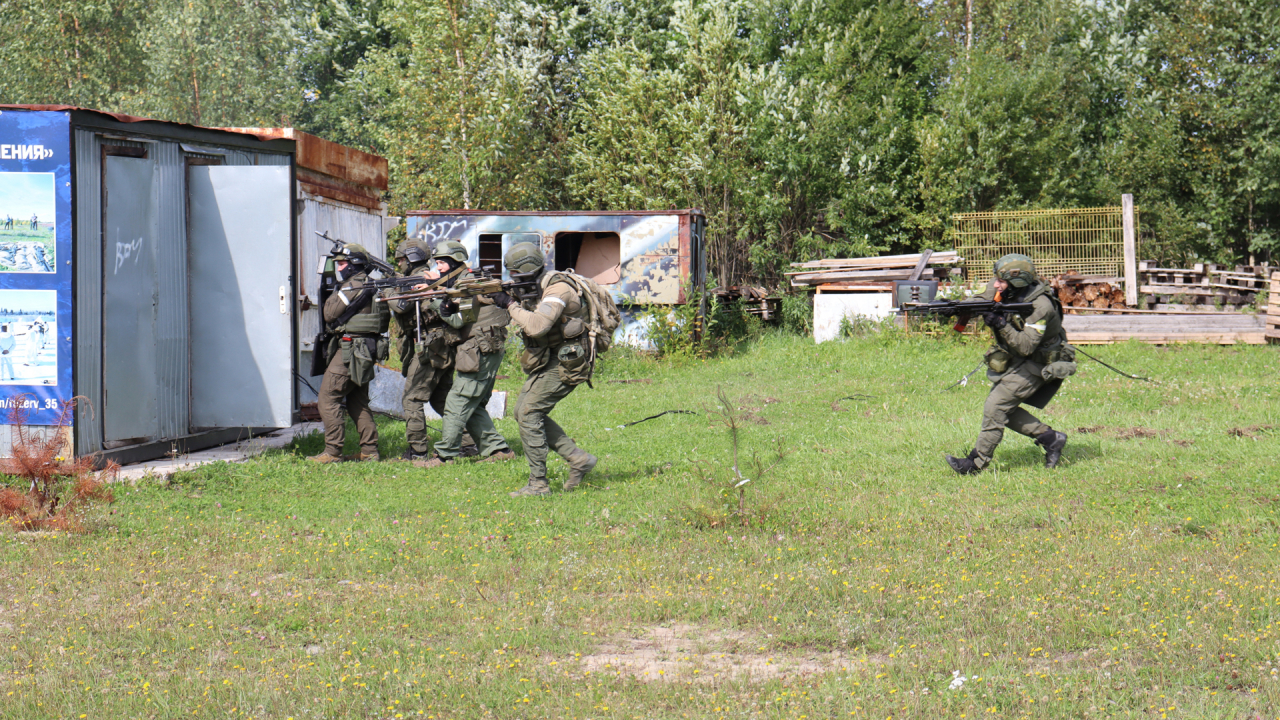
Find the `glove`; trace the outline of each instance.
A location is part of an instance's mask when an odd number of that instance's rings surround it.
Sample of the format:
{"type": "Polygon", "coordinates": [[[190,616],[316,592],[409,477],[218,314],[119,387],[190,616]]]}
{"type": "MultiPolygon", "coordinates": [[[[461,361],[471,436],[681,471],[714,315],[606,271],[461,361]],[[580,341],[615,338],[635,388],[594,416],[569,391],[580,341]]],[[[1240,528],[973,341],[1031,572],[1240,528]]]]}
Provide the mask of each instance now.
{"type": "Polygon", "coordinates": [[[458,312],[460,308],[457,302],[452,299],[445,299],[440,305],[440,315],[445,316],[452,315],[458,312]]]}
{"type": "Polygon", "coordinates": [[[1003,314],[998,312],[983,313],[984,321],[988,327],[998,330],[1006,326],[1007,322],[1003,314]]]}
{"type": "Polygon", "coordinates": [[[504,291],[500,291],[491,296],[495,305],[504,309],[508,309],[510,305],[514,303],[514,299],[509,294],[504,291]]]}

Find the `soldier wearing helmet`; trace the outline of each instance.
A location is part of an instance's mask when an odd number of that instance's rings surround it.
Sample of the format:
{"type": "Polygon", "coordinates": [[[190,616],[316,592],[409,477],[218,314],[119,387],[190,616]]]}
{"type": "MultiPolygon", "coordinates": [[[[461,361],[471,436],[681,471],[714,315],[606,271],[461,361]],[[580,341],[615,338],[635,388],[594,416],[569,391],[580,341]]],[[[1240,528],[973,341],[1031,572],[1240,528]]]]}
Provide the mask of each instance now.
{"type": "Polygon", "coordinates": [[[1006,427],[1032,439],[1046,451],[1045,464],[1048,469],[1057,466],[1068,438],[1066,434],[1049,427],[1023,408],[1024,404],[1043,409],[1060,387],[1063,379],[1075,372],[1074,349],[1068,343],[1062,327],[1062,309],[1052,288],[1040,280],[1031,258],[1021,254],[1007,254],[994,263],[994,279],[980,298],[988,301],[1032,303],[1035,311],[1028,317],[998,313],[983,314],[984,321],[993,333],[995,344],[985,355],[989,379],[994,383],[984,406],[981,429],[973,450],[965,457],[945,456],[949,465],[959,474],[977,474],[990,463],[1006,427]]]}
{"type": "Polygon", "coordinates": [[[323,352],[328,360],[318,395],[318,408],[324,425],[325,451],[308,459],[322,464],[345,460],[379,460],[377,429],[369,404],[368,384],[372,378],[375,364],[386,359],[388,348],[385,336],[390,318],[384,303],[375,302],[373,288],[363,288],[368,278],[369,257],[366,249],[356,244],[349,244],[332,256],[338,287],[323,304],[323,319],[331,333],[327,348],[315,348],[313,352],[323,352]],[[342,452],[345,436],[345,413],[351,414],[359,434],[360,452],[344,459],[342,452]]]}
{"type": "Polygon", "coordinates": [[[510,494],[514,497],[550,494],[546,473],[546,462],[549,450],[554,449],[569,465],[570,473],[562,488],[567,492],[574,490],[598,462],[596,457],[582,450],[549,415],[557,403],[569,395],[584,378],[580,371],[588,360],[582,343],[586,337],[588,312],[587,302],[573,286],[545,273],[545,255],[537,245],[527,242],[513,245],[504,257],[504,265],[513,276],[540,278],[536,291],[518,301],[505,293],[494,295],[495,304],[508,310],[521,331],[525,348],[520,363],[528,375],[516,403],[515,414],[530,470],[528,485],[510,494]]]}
{"type": "MultiPolygon", "coordinates": [[[[432,445],[427,433],[424,404],[429,403],[438,414],[444,415],[445,401],[452,383],[455,346],[462,342],[461,330],[467,322],[456,303],[442,298],[420,300],[391,300],[389,304],[401,327],[406,328],[413,350],[405,355],[402,366],[405,383],[402,406],[406,422],[406,440],[409,446],[402,458],[424,464],[432,458],[432,445]]],[[[413,269],[410,273],[422,276],[423,283],[415,286],[406,293],[433,288],[451,288],[460,280],[470,276],[466,264],[468,253],[464,245],[455,239],[440,242],[430,254],[430,260],[413,269]]],[[[406,261],[413,253],[413,249],[406,249],[406,261]]]]}
{"type": "MultiPolygon", "coordinates": [[[[430,260],[431,248],[419,240],[407,239],[398,246],[394,256],[396,268],[399,275],[405,277],[412,276],[430,260]]],[[[407,367],[414,353],[415,326],[411,324],[413,319],[408,313],[393,312],[393,316],[400,331],[397,340],[397,353],[402,366],[402,374],[407,367]]],[[[400,306],[394,303],[392,310],[397,310],[400,306]]]]}

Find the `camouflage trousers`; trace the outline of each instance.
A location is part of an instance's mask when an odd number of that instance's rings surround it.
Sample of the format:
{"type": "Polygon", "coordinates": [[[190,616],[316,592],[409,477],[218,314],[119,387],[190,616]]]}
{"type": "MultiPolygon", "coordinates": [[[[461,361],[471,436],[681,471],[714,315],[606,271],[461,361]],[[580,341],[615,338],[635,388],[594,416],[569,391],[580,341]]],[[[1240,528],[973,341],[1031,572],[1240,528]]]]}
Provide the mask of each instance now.
{"type": "Polygon", "coordinates": [[[527,378],[516,403],[515,415],[525,453],[530,469],[530,478],[546,479],[546,461],[550,448],[567,461],[570,456],[578,452],[576,444],[549,415],[556,405],[574,390],[576,386],[564,383],[560,376],[559,365],[553,360],[552,364],[527,378]]]}
{"type": "Polygon", "coordinates": [[[408,444],[415,455],[429,455],[432,447],[427,431],[424,405],[428,403],[442,418],[446,413],[445,402],[452,384],[453,367],[434,368],[428,360],[415,354],[405,369],[405,386],[402,401],[402,408],[406,425],[405,433],[408,444]]]}
{"type": "Polygon", "coordinates": [[[500,352],[480,356],[480,369],[473,373],[456,373],[444,404],[442,438],[435,446],[435,453],[442,458],[456,458],[460,454],[464,430],[473,438],[482,457],[487,457],[494,453],[508,448],[508,444],[495,427],[486,407],[491,397],[496,378],[504,353],[500,352]]]}
{"type": "Polygon", "coordinates": [[[345,437],[345,413],[349,413],[354,421],[360,438],[360,452],[367,454],[378,453],[378,433],[369,402],[369,389],[367,385],[355,385],[338,359],[338,365],[344,372],[335,372],[332,364],[323,376],[317,402],[319,412],[324,425],[325,453],[336,456],[342,456],[345,437]]]}
{"type": "Polygon", "coordinates": [[[1033,438],[1051,429],[1021,406],[1038,391],[1045,382],[1041,375],[1042,365],[1028,360],[1017,367],[1008,371],[995,382],[985,402],[980,433],[975,444],[976,457],[973,462],[980,470],[990,462],[1006,428],[1033,438]]]}

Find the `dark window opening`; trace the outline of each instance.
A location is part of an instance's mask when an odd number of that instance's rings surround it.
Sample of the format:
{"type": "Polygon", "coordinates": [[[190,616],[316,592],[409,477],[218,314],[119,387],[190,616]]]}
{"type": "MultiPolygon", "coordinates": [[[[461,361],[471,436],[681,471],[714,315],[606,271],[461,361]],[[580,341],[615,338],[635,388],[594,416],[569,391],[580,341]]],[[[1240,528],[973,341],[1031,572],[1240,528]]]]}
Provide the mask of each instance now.
{"type": "Polygon", "coordinates": [[[563,232],[556,235],[554,253],[556,270],[564,271],[571,270],[581,275],[591,278],[601,285],[609,285],[617,283],[620,279],[620,236],[613,232],[563,232]]]}
{"type": "Polygon", "coordinates": [[[142,159],[147,159],[147,149],[141,146],[102,145],[103,156],[111,156],[128,157],[142,159]]]}
{"type": "Polygon", "coordinates": [[[479,239],[479,266],[482,270],[487,269],[495,278],[502,275],[502,259],[503,251],[501,234],[480,234],[479,239]]]}

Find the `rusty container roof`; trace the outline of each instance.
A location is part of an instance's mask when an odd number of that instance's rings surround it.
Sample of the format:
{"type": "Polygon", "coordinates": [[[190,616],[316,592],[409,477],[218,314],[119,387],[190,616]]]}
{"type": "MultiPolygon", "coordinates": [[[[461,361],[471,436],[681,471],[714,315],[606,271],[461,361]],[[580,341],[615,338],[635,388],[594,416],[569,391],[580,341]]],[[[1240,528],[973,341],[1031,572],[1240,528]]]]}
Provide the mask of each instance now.
{"type": "Polygon", "coordinates": [[[384,191],[388,189],[389,169],[388,161],[383,157],[332,142],[294,128],[257,128],[229,127],[220,129],[256,136],[261,139],[287,139],[295,141],[298,166],[325,175],[358,185],[362,185],[384,191]]]}

